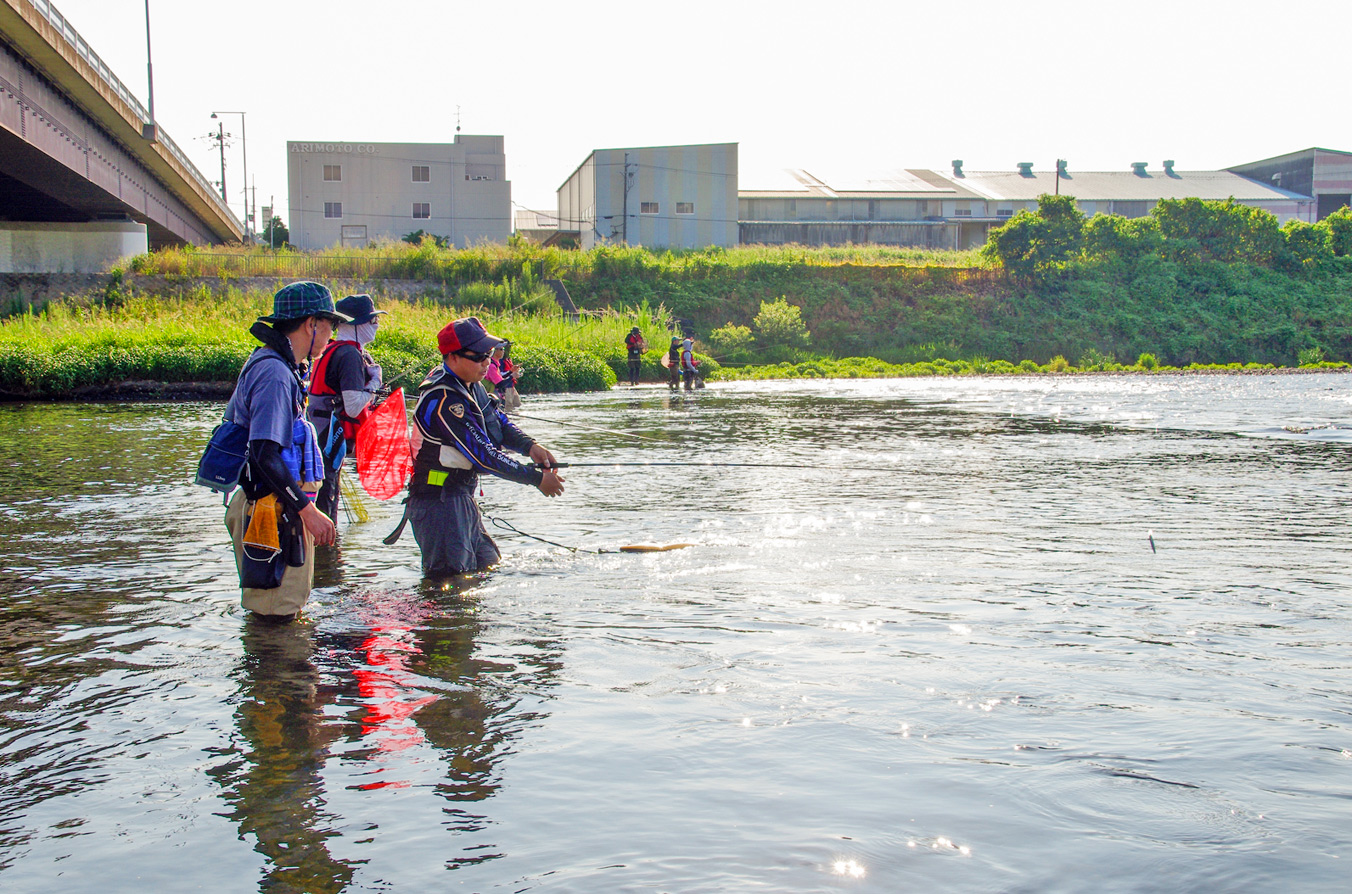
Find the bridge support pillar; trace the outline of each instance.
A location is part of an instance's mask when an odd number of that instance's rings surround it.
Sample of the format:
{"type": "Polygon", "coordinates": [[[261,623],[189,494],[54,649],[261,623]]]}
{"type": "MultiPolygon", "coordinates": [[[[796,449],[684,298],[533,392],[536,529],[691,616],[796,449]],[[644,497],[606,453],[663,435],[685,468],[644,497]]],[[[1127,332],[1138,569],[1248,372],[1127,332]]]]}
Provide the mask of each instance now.
{"type": "Polygon", "coordinates": [[[0,222],[0,273],[100,273],[121,259],[148,252],[148,237],[146,225],[128,221],[101,221],[82,223],[31,222],[0,222]]]}

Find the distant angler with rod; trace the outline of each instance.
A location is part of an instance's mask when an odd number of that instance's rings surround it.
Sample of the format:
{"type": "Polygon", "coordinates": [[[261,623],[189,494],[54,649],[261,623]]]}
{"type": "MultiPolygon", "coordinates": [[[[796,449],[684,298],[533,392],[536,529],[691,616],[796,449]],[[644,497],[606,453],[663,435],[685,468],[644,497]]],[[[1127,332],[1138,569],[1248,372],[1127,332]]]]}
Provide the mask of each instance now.
{"type": "Polygon", "coordinates": [[[406,515],[422,554],[423,575],[437,579],[487,568],[500,560],[500,552],[485,528],[474,494],[481,472],[537,488],[548,497],[562,494],[565,486],[552,453],[526,435],[491,402],[481,405],[474,388],[485,376],[494,348],[504,341],[488,333],[477,318],[471,317],[449,323],[438,335],[438,346],[444,361],[420,384],[413,439],[414,464],[406,515]],[[504,452],[503,447],[528,456],[532,464],[518,462],[504,452]]]}

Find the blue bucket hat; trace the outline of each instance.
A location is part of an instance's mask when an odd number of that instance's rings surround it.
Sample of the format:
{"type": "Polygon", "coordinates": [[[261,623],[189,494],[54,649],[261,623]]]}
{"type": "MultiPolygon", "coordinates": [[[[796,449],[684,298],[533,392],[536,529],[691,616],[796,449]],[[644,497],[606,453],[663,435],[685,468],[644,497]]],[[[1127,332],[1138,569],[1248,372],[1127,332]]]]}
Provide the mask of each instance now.
{"type": "Polygon", "coordinates": [[[388,313],[385,311],[375,309],[373,300],[370,295],[362,293],[345,297],[336,303],[336,311],[349,317],[352,323],[358,325],[369,322],[379,315],[388,313]]]}
{"type": "Polygon", "coordinates": [[[273,314],[257,318],[262,322],[269,323],[300,319],[315,316],[343,323],[351,322],[351,317],[336,311],[332,295],[328,288],[311,280],[288,284],[274,294],[273,314]]]}

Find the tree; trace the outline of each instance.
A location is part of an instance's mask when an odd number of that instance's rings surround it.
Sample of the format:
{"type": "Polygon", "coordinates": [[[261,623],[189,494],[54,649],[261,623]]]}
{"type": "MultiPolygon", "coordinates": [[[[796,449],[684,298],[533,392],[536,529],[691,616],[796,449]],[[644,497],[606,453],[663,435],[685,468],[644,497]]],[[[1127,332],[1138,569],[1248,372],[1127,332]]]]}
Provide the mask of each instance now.
{"type": "Polygon", "coordinates": [[[1085,227],[1085,249],[1088,256],[1099,259],[1114,256],[1130,259],[1134,259],[1158,247],[1159,235],[1155,221],[1149,217],[1131,218],[1099,213],[1089,219],[1085,227]]]}
{"type": "Polygon", "coordinates": [[[1329,228],[1293,219],[1289,221],[1281,228],[1287,250],[1294,262],[1305,263],[1317,262],[1332,255],[1329,236],[1329,228]]]}
{"type": "Polygon", "coordinates": [[[785,297],[781,297],[772,302],[762,302],[759,312],[753,321],[757,341],[764,346],[777,346],[806,347],[810,342],[810,334],[801,316],[801,309],[788,303],[785,297]]]}
{"type": "Polygon", "coordinates": [[[1339,257],[1352,256],[1352,208],[1344,205],[1328,216],[1324,220],[1319,222],[1318,226],[1323,227],[1328,232],[1328,245],[1334,256],[1339,257]]]}
{"type": "Polygon", "coordinates": [[[289,246],[289,230],[278,216],[274,216],[265,227],[260,237],[262,243],[275,248],[289,246]]]}
{"type": "Polygon", "coordinates": [[[984,250],[987,256],[995,258],[1010,274],[1027,277],[1044,276],[1055,271],[1065,262],[1081,252],[1085,239],[1085,219],[1073,196],[1056,196],[1044,194],[1038,197],[1037,212],[1021,211],[1006,224],[992,232],[984,250]]]}
{"type": "Polygon", "coordinates": [[[1229,198],[1224,202],[1206,201],[1196,198],[1159,201],[1151,212],[1164,242],[1164,251],[1170,257],[1179,261],[1214,260],[1226,263],[1245,262],[1269,266],[1285,249],[1285,242],[1275,216],[1265,210],[1240,204],[1229,198]]]}

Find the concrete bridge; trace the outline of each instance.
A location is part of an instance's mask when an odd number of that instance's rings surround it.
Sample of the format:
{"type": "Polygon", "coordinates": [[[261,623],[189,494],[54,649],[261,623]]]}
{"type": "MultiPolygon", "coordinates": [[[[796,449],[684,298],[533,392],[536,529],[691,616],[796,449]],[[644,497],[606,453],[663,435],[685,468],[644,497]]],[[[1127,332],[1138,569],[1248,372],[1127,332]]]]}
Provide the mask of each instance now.
{"type": "Polygon", "coordinates": [[[208,181],[165,133],[155,127],[148,112],[48,0],[0,0],[0,272],[93,272],[122,257],[165,245],[222,243],[241,240],[243,227],[208,181]]]}

